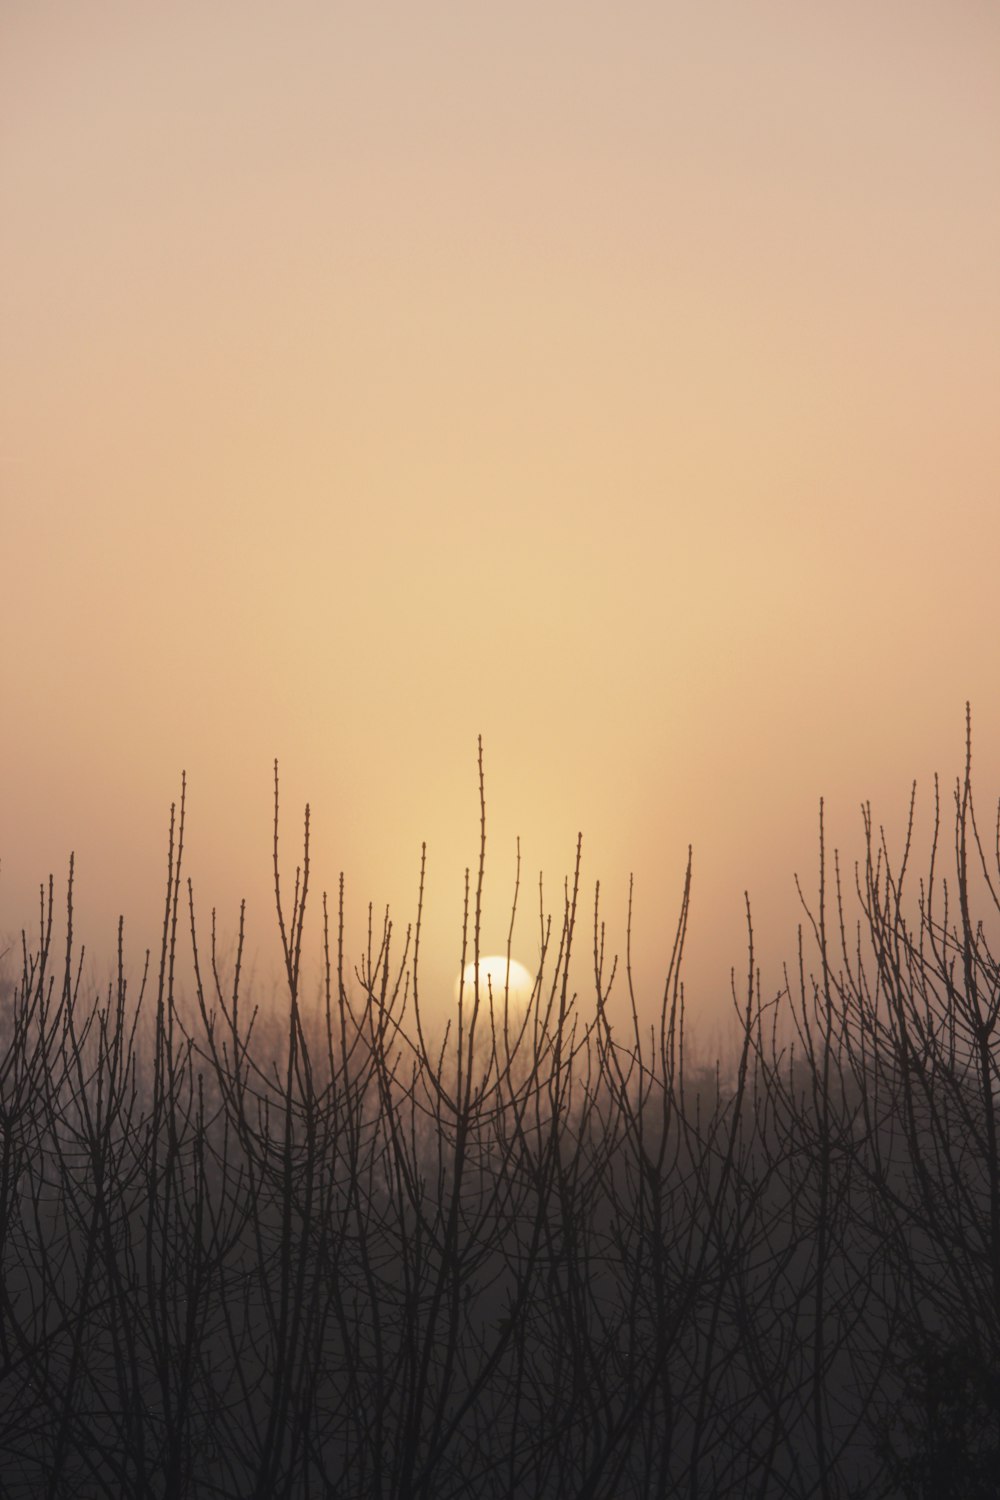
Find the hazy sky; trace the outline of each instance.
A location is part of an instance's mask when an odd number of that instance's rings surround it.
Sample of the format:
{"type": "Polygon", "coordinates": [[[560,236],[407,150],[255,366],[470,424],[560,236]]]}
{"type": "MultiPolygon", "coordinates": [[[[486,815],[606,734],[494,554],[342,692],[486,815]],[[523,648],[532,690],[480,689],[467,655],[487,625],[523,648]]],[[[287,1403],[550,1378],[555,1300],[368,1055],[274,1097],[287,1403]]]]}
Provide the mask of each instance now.
{"type": "Polygon", "coordinates": [[[708,1009],[741,957],[742,890],[750,888],[766,961],[792,949],[795,868],[812,880],[819,795],[837,841],[854,850],[863,797],[896,820],[913,779],[959,768],[965,699],[973,701],[983,796],[997,793],[1000,511],[1000,9],[984,0],[805,3],[282,3],[175,0],[167,6],[5,0],[0,18],[0,545],[3,562],[0,934],[31,920],[38,881],[77,851],[82,936],[100,952],[124,910],[135,953],[154,940],[169,804],[188,769],[190,866],[200,907],[231,922],[243,893],[261,950],[273,927],[268,899],[272,758],[282,761],[289,861],[304,799],[313,803],[316,889],[347,873],[353,954],[358,953],[367,900],[412,918],[422,839],[428,840],[428,963],[444,992],[458,966],[463,868],[477,849],[476,734],[486,745],[490,875],[486,947],[504,942],[517,833],[522,842],[524,915],[514,951],[531,966],[537,950],[537,870],[557,907],[579,829],[584,830],[584,948],[600,876],[611,943],[622,942],[628,871],[635,870],[639,972],[647,985],[667,952],[688,843],[696,849],[690,992],[708,1009]]]}

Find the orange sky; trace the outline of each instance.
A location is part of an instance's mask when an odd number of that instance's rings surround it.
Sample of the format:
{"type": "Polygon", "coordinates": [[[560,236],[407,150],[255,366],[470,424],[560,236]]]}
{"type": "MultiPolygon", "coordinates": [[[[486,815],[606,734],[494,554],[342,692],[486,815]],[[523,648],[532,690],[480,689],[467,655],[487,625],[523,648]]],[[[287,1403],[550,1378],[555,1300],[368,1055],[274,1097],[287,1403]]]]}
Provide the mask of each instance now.
{"type": "Polygon", "coordinates": [[[836,839],[854,852],[862,797],[898,820],[912,778],[959,768],[965,699],[973,700],[983,797],[997,793],[1000,503],[1000,10],[981,2],[504,4],[173,3],[167,7],[7,0],[0,23],[0,545],[3,559],[0,934],[31,920],[38,881],[77,850],[82,935],[100,953],[124,909],[136,953],[154,939],[168,807],[185,766],[190,780],[190,869],[201,908],[231,914],[247,894],[253,939],[269,942],[270,765],[280,756],[289,812],[312,800],[317,888],[348,874],[351,952],[359,952],[367,900],[412,918],[422,838],[428,840],[428,981],[449,997],[458,962],[463,868],[477,850],[476,734],[485,736],[489,817],[488,948],[504,941],[516,834],[522,838],[525,914],[515,952],[533,963],[539,867],[556,906],[581,827],[587,912],[600,876],[612,942],[621,943],[628,871],[637,877],[638,968],[647,995],[666,953],[689,841],[696,847],[690,990],[707,1014],[742,958],[742,890],[751,889],[766,969],[793,945],[795,868],[812,879],[819,795],[836,839]]]}

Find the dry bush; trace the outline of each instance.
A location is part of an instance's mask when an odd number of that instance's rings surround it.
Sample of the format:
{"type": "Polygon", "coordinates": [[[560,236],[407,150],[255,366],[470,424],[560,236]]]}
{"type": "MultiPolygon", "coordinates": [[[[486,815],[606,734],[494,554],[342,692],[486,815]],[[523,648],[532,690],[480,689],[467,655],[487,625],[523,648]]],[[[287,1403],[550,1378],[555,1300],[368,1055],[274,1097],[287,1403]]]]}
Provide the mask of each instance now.
{"type": "MultiPolygon", "coordinates": [[[[0,1078],[0,1468],[4,1496],[517,1497],[996,1495],[1000,1345],[1000,1177],[996,1133],[1000,976],[987,933],[1000,885],[1000,823],[989,855],[978,833],[968,760],[955,794],[953,875],[943,881],[939,806],[926,880],[908,897],[912,838],[895,864],[869,817],[852,904],[821,831],[818,904],[807,906],[797,965],[778,996],[761,998],[749,912],[745,979],[733,991],[740,1044],[732,1077],[688,1061],[681,970],[690,891],[689,862],[661,1005],[650,1027],[632,990],[628,931],[621,998],[594,893],[592,1002],[585,1008],[569,986],[570,959],[579,949],[579,861],[557,918],[542,916],[543,952],[533,998],[516,1021],[490,991],[465,993],[443,1043],[430,1044],[420,1008],[421,891],[412,933],[373,929],[353,976],[344,951],[343,903],[322,902],[322,1003],[302,1004],[303,945],[310,892],[309,821],[290,899],[279,870],[277,774],[273,839],[276,912],[285,964],[285,1026],[268,1029],[243,991],[244,921],[228,965],[217,954],[214,921],[203,939],[190,886],[183,883],[184,796],[171,816],[161,948],[132,992],[120,932],[116,975],[103,995],[84,986],[73,938],[72,866],[64,937],[56,947],[53,885],[43,895],[40,932],[4,1005],[0,1078]]],[[[464,960],[478,957],[486,820],[480,758],[481,858],[466,891],[464,960]]]]}

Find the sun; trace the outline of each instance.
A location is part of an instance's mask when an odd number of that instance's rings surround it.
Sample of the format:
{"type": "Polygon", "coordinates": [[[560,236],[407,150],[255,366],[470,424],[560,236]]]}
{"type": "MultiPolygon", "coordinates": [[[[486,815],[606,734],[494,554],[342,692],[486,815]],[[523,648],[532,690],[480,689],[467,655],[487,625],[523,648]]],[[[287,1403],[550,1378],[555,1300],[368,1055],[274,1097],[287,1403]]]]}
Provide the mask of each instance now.
{"type": "MultiPolygon", "coordinates": [[[[512,958],[509,965],[506,955],[480,956],[479,963],[479,984],[481,1001],[487,1002],[491,991],[495,1005],[502,1005],[506,991],[509,1007],[521,1010],[527,1007],[534,987],[533,977],[523,964],[512,958]]],[[[476,967],[475,962],[470,962],[455,981],[455,997],[457,1001],[464,979],[465,999],[470,998],[474,991],[476,967]]]]}

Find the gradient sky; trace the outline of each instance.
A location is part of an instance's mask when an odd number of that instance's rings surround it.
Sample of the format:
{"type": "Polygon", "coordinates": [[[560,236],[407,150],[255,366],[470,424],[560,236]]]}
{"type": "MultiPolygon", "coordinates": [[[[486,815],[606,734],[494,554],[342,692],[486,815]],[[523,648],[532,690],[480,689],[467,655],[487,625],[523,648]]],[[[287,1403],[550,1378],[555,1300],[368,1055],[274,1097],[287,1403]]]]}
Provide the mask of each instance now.
{"type": "Polygon", "coordinates": [[[316,889],[348,876],[349,952],[359,953],[367,901],[412,919],[422,839],[428,840],[427,971],[448,1000],[459,954],[462,872],[477,850],[476,734],[485,737],[489,830],[487,949],[504,943],[517,833],[522,837],[524,914],[514,953],[533,964],[539,868],[556,911],[579,829],[584,830],[584,947],[600,876],[612,945],[622,944],[628,871],[636,872],[637,972],[649,996],[668,947],[689,842],[696,854],[689,993],[707,1015],[742,962],[742,890],[753,898],[766,979],[795,938],[794,870],[813,881],[819,795],[836,841],[855,854],[862,798],[896,826],[913,780],[959,768],[966,698],[973,704],[982,795],[997,793],[1000,502],[1000,9],[981,0],[828,3],[409,4],[175,0],[168,6],[5,0],[0,23],[0,538],[3,562],[0,934],[32,920],[38,882],[77,851],[81,935],[100,954],[124,910],[134,954],[155,940],[169,804],[188,769],[190,865],[200,909],[231,925],[241,894],[249,897],[252,944],[269,942],[270,763],[281,758],[289,860],[304,799],[313,803],[316,889]]]}

